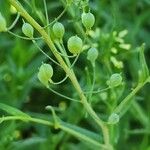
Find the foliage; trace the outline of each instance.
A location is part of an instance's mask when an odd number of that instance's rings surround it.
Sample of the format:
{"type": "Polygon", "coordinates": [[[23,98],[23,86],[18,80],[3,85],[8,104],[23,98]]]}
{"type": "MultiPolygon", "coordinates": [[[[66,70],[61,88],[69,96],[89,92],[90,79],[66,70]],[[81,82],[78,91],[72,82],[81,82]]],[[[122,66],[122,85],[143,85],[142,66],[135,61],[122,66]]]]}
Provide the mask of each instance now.
{"type": "Polygon", "coordinates": [[[57,1],[35,0],[20,0],[21,7],[34,18],[38,25],[24,12],[18,13],[17,0],[0,0],[0,70],[0,150],[22,150],[26,149],[49,150],[53,150],[57,149],[64,150],[96,149],[139,150],[150,150],[150,97],[149,93],[150,85],[149,64],[150,42],[149,36],[150,34],[149,28],[150,4],[149,0],[121,0],[117,1],[103,0],[61,0],[57,1]],[[45,73],[45,69],[40,72],[40,68],[45,64],[49,68],[53,69],[53,76],[48,77],[52,70],[45,73]],[[69,49],[68,43],[71,37],[78,38],[77,42],[74,38],[70,46],[73,51],[79,51],[76,53],[69,49]],[[45,85],[41,84],[38,78],[39,72],[43,80],[42,80],[45,85]],[[86,17],[82,15],[92,14],[93,21],[90,23],[90,16],[86,17]]]}

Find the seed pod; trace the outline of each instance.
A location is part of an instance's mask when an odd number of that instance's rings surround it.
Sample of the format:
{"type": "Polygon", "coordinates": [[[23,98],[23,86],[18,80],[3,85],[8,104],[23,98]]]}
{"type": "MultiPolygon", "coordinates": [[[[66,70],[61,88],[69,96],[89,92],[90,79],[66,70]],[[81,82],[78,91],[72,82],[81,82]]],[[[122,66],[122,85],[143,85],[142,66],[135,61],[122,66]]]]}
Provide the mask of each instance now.
{"type": "Polygon", "coordinates": [[[32,26],[28,23],[24,23],[22,27],[22,31],[27,37],[32,38],[33,38],[33,34],[34,30],[32,26]]]}
{"type": "Polygon", "coordinates": [[[86,30],[90,30],[93,26],[95,22],[95,18],[93,14],[89,12],[87,13],[83,12],[85,13],[82,13],[81,20],[82,18],[82,23],[86,29],[86,30]]]}
{"type": "Polygon", "coordinates": [[[114,73],[116,74],[111,75],[110,79],[107,81],[107,85],[108,84],[110,88],[119,86],[122,82],[122,76],[118,73],[114,73]]]}
{"type": "Polygon", "coordinates": [[[48,87],[48,83],[51,79],[51,78],[53,75],[53,69],[51,65],[47,64],[42,64],[40,68],[39,67],[38,78],[42,84],[43,84],[47,87],[48,87]]]}
{"type": "Polygon", "coordinates": [[[74,0],[66,0],[67,4],[70,5],[73,1],[74,0]]]}
{"type": "Polygon", "coordinates": [[[114,113],[113,113],[109,116],[108,121],[108,123],[111,124],[115,124],[119,122],[119,118],[120,119],[118,114],[114,113]]]}
{"type": "Polygon", "coordinates": [[[69,38],[68,43],[68,48],[71,53],[75,54],[79,54],[82,50],[83,44],[82,39],[77,36],[73,36],[69,38]]]}
{"type": "Polygon", "coordinates": [[[93,47],[89,49],[87,54],[87,58],[90,62],[91,61],[92,64],[94,64],[96,59],[97,59],[98,55],[98,50],[95,48],[93,47]]]}
{"type": "Polygon", "coordinates": [[[53,28],[53,32],[55,36],[56,37],[60,39],[62,39],[64,35],[65,31],[65,29],[62,23],[58,22],[56,22],[53,26],[52,30],[53,28]]]}
{"type": "Polygon", "coordinates": [[[7,31],[6,22],[5,18],[3,17],[1,13],[0,14],[0,32],[6,32],[7,31]]]}

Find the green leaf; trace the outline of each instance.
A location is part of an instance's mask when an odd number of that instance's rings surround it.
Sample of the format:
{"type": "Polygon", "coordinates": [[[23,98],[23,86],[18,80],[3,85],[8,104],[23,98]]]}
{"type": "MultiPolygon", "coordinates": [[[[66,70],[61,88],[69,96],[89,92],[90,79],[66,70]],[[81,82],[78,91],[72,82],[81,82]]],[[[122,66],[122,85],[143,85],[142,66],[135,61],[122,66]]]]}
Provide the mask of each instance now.
{"type": "Polygon", "coordinates": [[[66,132],[70,132],[70,134],[72,134],[78,138],[84,140],[85,140],[85,136],[87,138],[86,141],[87,141],[94,144],[95,145],[100,146],[100,144],[96,144],[100,142],[98,141],[102,141],[102,139],[101,135],[97,134],[86,129],[82,128],[79,127],[68,123],[62,122],[60,123],[64,126],[60,127],[64,130],[66,130],[66,132]],[[84,137],[84,138],[82,137],[83,135],[84,137]]]}
{"type": "Polygon", "coordinates": [[[46,138],[36,137],[31,137],[33,138],[29,138],[24,140],[19,140],[15,142],[12,143],[9,149],[9,150],[13,149],[18,150],[24,150],[28,148],[29,150],[33,149],[33,146],[36,150],[39,145],[40,147],[40,144],[45,143],[46,143],[47,138],[46,140],[46,138]]]}
{"type": "Polygon", "coordinates": [[[143,45],[139,48],[139,55],[140,67],[139,76],[139,80],[140,82],[144,82],[149,76],[149,72],[147,64],[145,58],[144,54],[145,44],[141,44],[143,45]]]}
{"type": "Polygon", "coordinates": [[[0,109],[6,112],[11,115],[16,116],[20,116],[26,118],[30,118],[30,116],[23,112],[15,108],[5,104],[1,103],[0,104],[0,109]]]}

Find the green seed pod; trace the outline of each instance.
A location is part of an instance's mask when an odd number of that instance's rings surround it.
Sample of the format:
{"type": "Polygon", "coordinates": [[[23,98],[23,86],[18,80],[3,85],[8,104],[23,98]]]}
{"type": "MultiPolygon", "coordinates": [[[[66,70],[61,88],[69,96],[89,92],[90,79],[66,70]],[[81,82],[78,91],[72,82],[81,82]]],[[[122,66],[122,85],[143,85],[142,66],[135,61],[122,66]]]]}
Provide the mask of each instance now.
{"type": "Polygon", "coordinates": [[[73,1],[74,0],[66,0],[67,4],[70,5],[73,1]]]}
{"type": "Polygon", "coordinates": [[[51,78],[53,75],[53,69],[51,65],[47,64],[42,64],[40,68],[39,67],[38,78],[42,84],[43,84],[47,87],[48,87],[48,83],[51,79],[51,78]]]}
{"type": "Polygon", "coordinates": [[[95,18],[93,14],[89,12],[87,13],[83,12],[85,13],[82,13],[81,20],[82,18],[82,23],[86,29],[86,30],[90,30],[93,26],[95,22],[95,18]]]}
{"type": "Polygon", "coordinates": [[[27,37],[32,38],[33,38],[33,34],[34,30],[32,26],[28,23],[24,23],[22,27],[22,31],[27,37]]]}
{"type": "Polygon", "coordinates": [[[114,73],[116,74],[113,74],[107,82],[107,84],[108,84],[110,88],[119,86],[122,82],[122,76],[118,73],[114,73]]]}
{"type": "Polygon", "coordinates": [[[57,22],[53,25],[52,30],[53,28],[53,32],[55,36],[56,37],[60,39],[62,39],[64,35],[65,31],[65,29],[62,23],[58,22],[57,22]]]}
{"type": "Polygon", "coordinates": [[[82,50],[83,44],[82,39],[77,36],[73,36],[69,38],[68,43],[68,48],[71,53],[75,54],[79,54],[82,50]]]}
{"type": "Polygon", "coordinates": [[[87,54],[87,58],[90,62],[91,61],[92,64],[94,64],[96,59],[97,59],[98,55],[98,50],[95,48],[93,47],[89,49],[87,54]]]}
{"type": "Polygon", "coordinates": [[[6,22],[5,18],[3,17],[1,13],[0,14],[0,32],[6,32],[7,31],[6,22]]]}
{"type": "Polygon", "coordinates": [[[120,119],[118,114],[114,113],[113,113],[109,116],[108,121],[108,123],[111,124],[115,124],[119,122],[119,118],[120,119]]]}

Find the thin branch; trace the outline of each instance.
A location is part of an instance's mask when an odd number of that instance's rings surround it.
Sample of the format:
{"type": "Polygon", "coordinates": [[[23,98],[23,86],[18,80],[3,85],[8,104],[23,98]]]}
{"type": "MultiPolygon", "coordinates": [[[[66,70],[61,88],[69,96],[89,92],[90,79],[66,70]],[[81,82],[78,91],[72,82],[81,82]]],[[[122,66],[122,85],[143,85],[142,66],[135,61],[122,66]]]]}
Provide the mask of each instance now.
{"type": "Polygon", "coordinates": [[[9,26],[7,30],[11,30],[13,27],[14,29],[14,27],[18,21],[20,16],[20,14],[18,13],[13,23],[9,26]]]}

